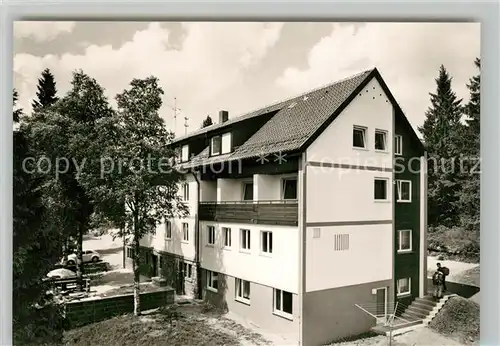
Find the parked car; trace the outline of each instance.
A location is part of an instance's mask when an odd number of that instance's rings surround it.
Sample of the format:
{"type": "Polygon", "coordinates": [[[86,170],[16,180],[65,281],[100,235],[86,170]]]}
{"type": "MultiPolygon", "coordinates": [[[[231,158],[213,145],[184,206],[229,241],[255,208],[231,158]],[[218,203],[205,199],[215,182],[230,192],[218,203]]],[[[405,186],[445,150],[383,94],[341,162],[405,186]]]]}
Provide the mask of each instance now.
{"type": "MultiPolygon", "coordinates": [[[[93,250],[84,250],[82,254],[82,257],[83,263],[92,262],[98,262],[101,258],[101,256],[97,251],[93,250]]],[[[68,255],[68,259],[66,263],[69,265],[75,265],[77,262],[77,254],[75,253],[71,253],[73,254],[68,255]]]]}

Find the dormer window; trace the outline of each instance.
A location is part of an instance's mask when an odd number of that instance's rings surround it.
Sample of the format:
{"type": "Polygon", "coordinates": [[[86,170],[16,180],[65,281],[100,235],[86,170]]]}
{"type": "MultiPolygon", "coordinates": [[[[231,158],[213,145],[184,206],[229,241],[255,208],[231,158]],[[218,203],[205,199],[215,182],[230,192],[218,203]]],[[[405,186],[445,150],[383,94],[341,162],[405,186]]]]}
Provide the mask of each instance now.
{"type": "Polygon", "coordinates": [[[210,149],[210,155],[214,156],[215,155],[219,155],[221,154],[222,140],[221,136],[215,136],[211,138],[210,149]]]}
{"type": "Polygon", "coordinates": [[[189,147],[188,145],[184,145],[183,147],[182,145],[181,156],[181,162],[185,162],[189,160],[189,147]]]}

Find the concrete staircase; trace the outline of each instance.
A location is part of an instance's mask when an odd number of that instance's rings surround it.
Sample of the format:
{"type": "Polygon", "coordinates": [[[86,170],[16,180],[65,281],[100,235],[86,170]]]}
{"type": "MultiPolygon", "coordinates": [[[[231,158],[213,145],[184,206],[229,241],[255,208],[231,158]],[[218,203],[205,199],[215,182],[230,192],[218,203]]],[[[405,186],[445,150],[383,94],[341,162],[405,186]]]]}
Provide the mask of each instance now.
{"type": "MultiPolygon", "coordinates": [[[[427,326],[438,313],[447,301],[452,297],[456,296],[456,294],[449,294],[437,301],[430,295],[418,298],[415,299],[404,311],[400,316],[395,318],[392,329],[392,335],[395,336],[420,328],[427,326]]],[[[390,328],[386,326],[376,326],[373,330],[378,333],[388,335],[390,334],[390,328]]]]}

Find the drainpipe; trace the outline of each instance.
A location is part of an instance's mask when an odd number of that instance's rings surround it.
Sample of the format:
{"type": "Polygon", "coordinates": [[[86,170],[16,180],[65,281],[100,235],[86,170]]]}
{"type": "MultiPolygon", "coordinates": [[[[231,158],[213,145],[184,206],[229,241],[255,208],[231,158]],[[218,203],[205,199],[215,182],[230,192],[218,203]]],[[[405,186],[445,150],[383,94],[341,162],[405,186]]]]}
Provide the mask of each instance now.
{"type": "Polygon", "coordinates": [[[200,182],[197,175],[196,169],[192,174],[197,184],[197,210],[195,216],[195,257],[196,273],[197,277],[196,284],[197,298],[202,300],[202,286],[201,279],[200,256],[200,240],[199,221],[199,217],[200,195],[200,182]]]}

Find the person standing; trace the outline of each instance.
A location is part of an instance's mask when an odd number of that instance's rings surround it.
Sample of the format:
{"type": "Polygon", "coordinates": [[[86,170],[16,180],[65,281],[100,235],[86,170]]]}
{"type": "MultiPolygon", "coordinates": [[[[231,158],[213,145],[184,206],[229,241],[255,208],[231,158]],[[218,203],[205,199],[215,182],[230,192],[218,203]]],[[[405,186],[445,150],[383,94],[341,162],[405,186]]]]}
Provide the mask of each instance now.
{"type": "Polygon", "coordinates": [[[440,264],[442,263],[437,263],[437,271],[441,272],[443,275],[443,291],[447,291],[446,280],[446,278],[449,274],[449,269],[446,267],[444,267],[440,264]]]}

